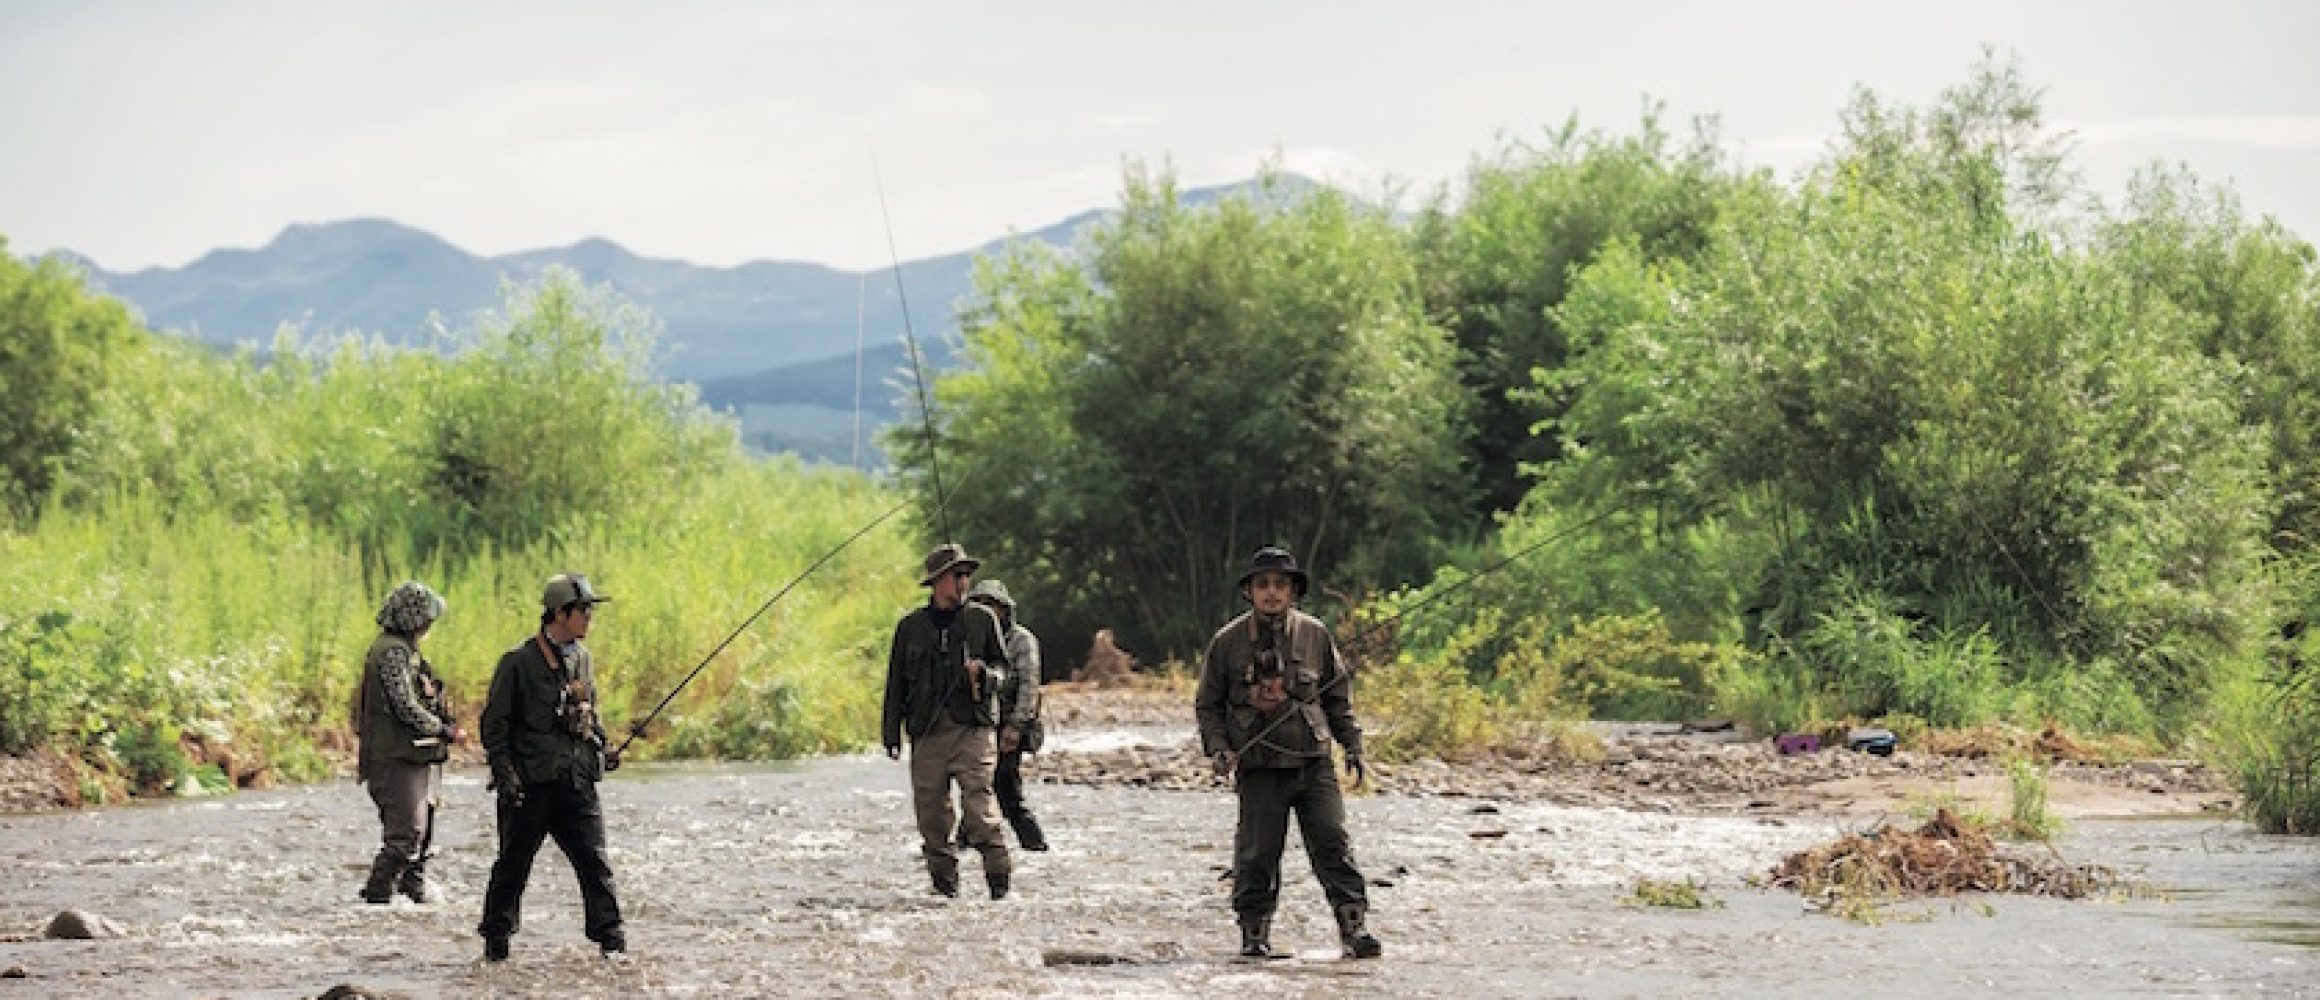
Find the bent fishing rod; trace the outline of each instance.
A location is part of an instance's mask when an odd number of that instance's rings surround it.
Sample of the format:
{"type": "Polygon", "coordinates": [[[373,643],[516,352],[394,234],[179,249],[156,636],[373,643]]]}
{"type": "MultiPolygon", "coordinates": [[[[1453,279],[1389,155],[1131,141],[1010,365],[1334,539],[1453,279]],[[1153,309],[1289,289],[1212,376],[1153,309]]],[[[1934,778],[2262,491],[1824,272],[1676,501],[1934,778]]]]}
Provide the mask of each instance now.
{"type": "Polygon", "coordinates": [[[655,707],[644,719],[631,725],[627,736],[613,752],[616,756],[642,735],[645,729],[701,671],[774,605],[805,579],[845,549],[909,505],[913,500],[906,497],[858,529],[795,576],[712,649],[655,707]]]}
{"type": "MultiPolygon", "coordinates": [[[[853,543],[909,505],[912,501],[908,496],[854,532],[790,580],[720,642],[643,718],[629,727],[628,735],[612,753],[617,757],[642,735],[648,725],[726,648],[796,586],[853,543]]],[[[925,375],[919,359],[920,351],[910,319],[899,254],[894,241],[891,219],[873,151],[873,173],[893,265],[894,274],[926,437],[930,469],[936,498],[934,513],[943,528],[944,537],[949,537],[947,506],[950,495],[944,491],[940,475],[938,450],[925,375]]]]}

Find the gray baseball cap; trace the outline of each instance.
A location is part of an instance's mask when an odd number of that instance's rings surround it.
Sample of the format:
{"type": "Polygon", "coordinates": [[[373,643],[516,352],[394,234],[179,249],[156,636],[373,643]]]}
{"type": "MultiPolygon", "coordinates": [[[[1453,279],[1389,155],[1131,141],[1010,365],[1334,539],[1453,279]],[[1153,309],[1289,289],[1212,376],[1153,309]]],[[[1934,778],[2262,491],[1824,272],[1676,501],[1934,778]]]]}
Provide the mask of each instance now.
{"type": "Polygon", "coordinates": [[[543,597],[543,606],[552,610],[572,604],[592,604],[612,601],[612,597],[596,592],[584,575],[573,573],[558,573],[547,581],[543,597]]]}

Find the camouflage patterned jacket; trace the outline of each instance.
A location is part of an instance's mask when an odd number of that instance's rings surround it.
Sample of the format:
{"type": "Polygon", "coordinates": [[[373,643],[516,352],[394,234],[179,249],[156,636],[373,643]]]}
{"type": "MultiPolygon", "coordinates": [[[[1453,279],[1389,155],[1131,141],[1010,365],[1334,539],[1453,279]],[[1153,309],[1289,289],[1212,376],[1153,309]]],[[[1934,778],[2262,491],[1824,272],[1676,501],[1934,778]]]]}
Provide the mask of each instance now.
{"type": "Polygon", "coordinates": [[[1010,621],[1003,621],[1004,643],[1007,654],[1007,669],[999,694],[1003,725],[1020,726],[1038,719],[1041,706],[1041,654],[1038,639],[1026,626],[1010,621]]]}
{"type": "Polygon", "coordinates": [[[450,725],[440,683],[410,637],[383,632],[368,650],[357,696],[358,780],[369,780],[377,767],[387,764],[427,765],[447,760],[450,725]],[[421,746],[420,740],[434,741],[421,746]]]}

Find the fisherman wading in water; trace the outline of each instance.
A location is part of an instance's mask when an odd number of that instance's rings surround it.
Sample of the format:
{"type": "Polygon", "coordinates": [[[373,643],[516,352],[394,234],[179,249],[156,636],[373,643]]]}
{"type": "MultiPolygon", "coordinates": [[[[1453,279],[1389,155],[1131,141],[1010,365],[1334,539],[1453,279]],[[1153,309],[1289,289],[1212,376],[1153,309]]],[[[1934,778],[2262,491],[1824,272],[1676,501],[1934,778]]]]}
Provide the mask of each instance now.
{"type": "Polygon", "coordinates": [[[1328,741],[1333,738],[1343,748],[1346,766],[1357,786],[1366,780],[1361,730],[1355,719],[1347,685],[1350,678],[1325,624],[1293,606],[1308,590],[1309,579],[1285,548],[1259,548],[1237,586],[1253,608],[1220,628],[1208,646],[1195,699],[1201,741],[1219,776],[1235,779],[1239,810],[1234,842],[1232,903],[1241,933],[1241,956],[1271,958],[1270,926],[1279,896],[1281,866],[1289,817],[1295,814],[1309,860],[1332,908],[1345,954],[1352,958],[1378,958],[1383,946],[1365,927],[1368,902],[1363,878],[1356,868],[1345,826],[1345,808],[1328,741]]]}

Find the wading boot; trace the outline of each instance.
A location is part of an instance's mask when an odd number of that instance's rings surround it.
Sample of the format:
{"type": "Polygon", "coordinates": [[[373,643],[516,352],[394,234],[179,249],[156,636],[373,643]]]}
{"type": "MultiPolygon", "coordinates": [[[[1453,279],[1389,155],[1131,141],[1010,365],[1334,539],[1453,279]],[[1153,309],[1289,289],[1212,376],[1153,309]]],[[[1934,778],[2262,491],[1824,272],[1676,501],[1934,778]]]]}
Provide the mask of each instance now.
{"type": "Polygon", "coordinates": [[[424,904],[441,901],[441,892],[425,879],[425,861],[411,862],[401,873],[395,883],[395,891],[415,903],[424,904]]]}
{"type": "Polygon", "coordinates": [[[1009,818],[1012,830],[1021,849],[1034,852],[1044,852],[1050,850],[1041,828],[1034,815],[1026,809],[1009,818]]]}
{"type": "Polygon", "coordinates": [[[377,905],[389,903],[393,897],[395,884],[409,862],[402,854],[390,848],[382,847],[376,856],[367,879],[360,892],[360,898],[367,903],[377,905]]]}
{"type": "Polygon", "coordinates": [[[955,898],[958,894],[959,887],[957,870],[954,868],[948,871],[936,870],[930,871],[933,892],[941,896],[955,898]]]}
{"type": "Polygon", "coordinates": [[[1006,898],[1009,893],[1011,885],[1010,875],[1006,873],[986,873],[986,880],[991,900],[1000,900],[1006,898]]]}
{"type": "Polygon", "coordinates": [[[484,943],[484,952],[483,957],[486,962],[503,962],[508,959],[510,951],[509,940],[504,937],[486,937],[484,943]]]}
{"type": "Polygon", "coordinates": [[[1335,907],[1334,912],[1345,956],[1354,959],[1367,959],[1381,957],[1383,944],[1365,930],[1366,903],[1348,903],[1335,907]]]}
{"type": "Polygon", "coordinates": [[[1238,921],[1241,935],[1240,956],[1247,959],[1267,959],[1274,957],[1269,942],[1270,918],[1241,917],[1238,921]]]}

